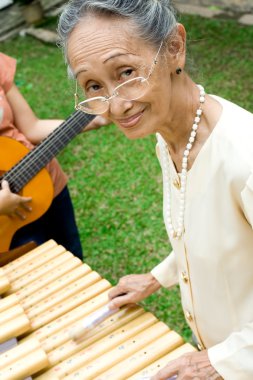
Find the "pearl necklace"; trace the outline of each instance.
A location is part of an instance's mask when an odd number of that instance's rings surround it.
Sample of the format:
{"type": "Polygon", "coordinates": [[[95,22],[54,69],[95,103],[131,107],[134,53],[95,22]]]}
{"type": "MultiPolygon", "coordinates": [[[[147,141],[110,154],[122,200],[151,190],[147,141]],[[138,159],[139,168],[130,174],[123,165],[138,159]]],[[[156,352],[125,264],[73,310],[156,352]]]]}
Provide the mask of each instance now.
{"type": "Polygon", "coordinates": [[[161,136],[157,133],[158,142],[160,150],[163,175],[164,189],[164,193],[168,194],[167,203],[166,207],[164,211],[164,215],[168,223],[169,234],[173,237],[178,239],[182,237],[184,230],[185,197],[186,193],[187,172],[188,162],[189,155],[196,138],[197,131],[203,111],[202,107],[205,101],[205,91],[202,86],[198,85],[200,92],[200,97],[199,99],[200,105],[196,112],[196,114],[190,135],[189,140],[184,151],[182,161],[182,166],[180,184],[180,200],[179,215],[177,221],[177,226],[178,227],[174,228],[172,223],[171,208],[171,185],[170,168],[170,164],[168,154],[168,150],[167,145],[161,136]]]}

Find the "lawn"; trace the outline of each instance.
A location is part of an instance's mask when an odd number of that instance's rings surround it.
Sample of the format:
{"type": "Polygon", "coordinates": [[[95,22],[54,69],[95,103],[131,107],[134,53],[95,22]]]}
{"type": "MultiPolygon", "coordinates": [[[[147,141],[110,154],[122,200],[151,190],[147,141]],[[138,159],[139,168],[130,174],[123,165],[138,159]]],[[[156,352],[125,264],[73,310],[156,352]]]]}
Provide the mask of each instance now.
{"type": "MultiPolygon", "coordinates": [[[[148,271],[169,253],[170,247],[162,219],[162,185],[160,168],[155,155],[155,140],[154,136],[139,141],[128,141],[113,125],[100,130],[78,135],[58,157],[69,178],[69,186],[73,200],[85,255],[85,261],[95,270],[114,284],[123,275],[133,273],[143,273],[148,271]]],[[[253,112],[253,51],[252,47],[253,35],[253,27],[242,27],[232,20],[209,20],[193,16],[185,16],[181,18],[188,31],[189,70],[194,80],[203,85],[208,93],[215,93],[237,103],[253,112]]],[[[73,110],[73,84],[68,81],[62,55],[58,48],[44,44],[30,37],[18,37],[0,44],[0,50],[16,58],[18,62],[16,82],[36,113],[42,118],[66,118],[73,110]]],[[[188,340],[191,334],[185,322],[181,308],[178,289],[162,290],[145,301],[145,306],[188,340]]]]}

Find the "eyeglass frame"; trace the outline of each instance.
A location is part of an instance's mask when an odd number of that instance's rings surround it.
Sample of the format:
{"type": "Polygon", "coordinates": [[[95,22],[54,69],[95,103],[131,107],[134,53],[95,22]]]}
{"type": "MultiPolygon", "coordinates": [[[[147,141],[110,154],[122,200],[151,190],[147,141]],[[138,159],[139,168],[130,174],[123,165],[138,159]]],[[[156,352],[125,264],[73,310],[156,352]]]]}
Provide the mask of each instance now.
{"type": "MultiPolygon", "coordinates": [[[[75,109],[89,114],[89,112],[83,110],[80,105],[82,103],[88,102],[96,100],[100,100],[108,103],[108,109],[109,107],[109,101],[118,96],[121,97],[117,94],[117,90],[126,84],[136,80],[139,79],[143,82],[145,81],[147,82],[153,72],[155,67],[158,62],[158,57],[164,41],[162,39],[162,41],[156,54],[151,65],[149,72],[146,78],[145,78],[141,76],[134,78],[132,78],[119,85],[115,87],[111,96],[105,96],[93,97],[88,99],[81,102],[77,101],[79,100],[78,92],[77,94],[78,88],[78,83],[76,78],[76,87],[74,95],[75,103],[75,109]]],[[[142,95],[134,99],[129,99],[129,101],[131,101],[139,99],[142,95]]],[[[100,114],[107,112],[105,111],[100,114]]],[[[93,114],[97,114],[95,113],[90,113],[93,114]]],[[[128,99],[124,99],[122,100],[126,100],[128,99]]]]}

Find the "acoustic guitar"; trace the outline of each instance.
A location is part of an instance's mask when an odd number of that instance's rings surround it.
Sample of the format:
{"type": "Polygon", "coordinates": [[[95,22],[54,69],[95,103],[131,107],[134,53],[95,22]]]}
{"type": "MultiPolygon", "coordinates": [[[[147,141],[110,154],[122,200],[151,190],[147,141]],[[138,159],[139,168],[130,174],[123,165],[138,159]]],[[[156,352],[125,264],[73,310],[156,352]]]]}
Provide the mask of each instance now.
{"type": "Polygon", "coordinates": [[[50,175],[44,167],[48,163],[78,134],[88,125],[95,116],[84,113],[80,111],[76,111],[37,146],[30,151],[22,144],[8,137],[0,137],[0,165],[1,171],[0,184],[3,179],[8,181],[11,191],[19,194],[23,196],[32,196],[32,212],[28,212],[25,220],[4,215],[0,215],[0,253],[7,251],[9,249],[13,235],[20,228],[34,221],[43,215],[48,209],[53,199],[54,190],[50,175]]]}

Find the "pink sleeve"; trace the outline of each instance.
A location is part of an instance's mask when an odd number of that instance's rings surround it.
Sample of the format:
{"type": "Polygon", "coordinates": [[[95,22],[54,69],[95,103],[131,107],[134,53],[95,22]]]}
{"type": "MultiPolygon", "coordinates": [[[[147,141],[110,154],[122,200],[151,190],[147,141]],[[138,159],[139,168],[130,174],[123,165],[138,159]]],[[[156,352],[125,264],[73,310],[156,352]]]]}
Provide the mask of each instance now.
{"type": "Polygon", "coordinates": [[[14,81],[15,74],[16,70],[16,60],[2,53],[0,53],[0,85],[3,89],[6,94],[10,89],[11,88],[14,81]]]}

